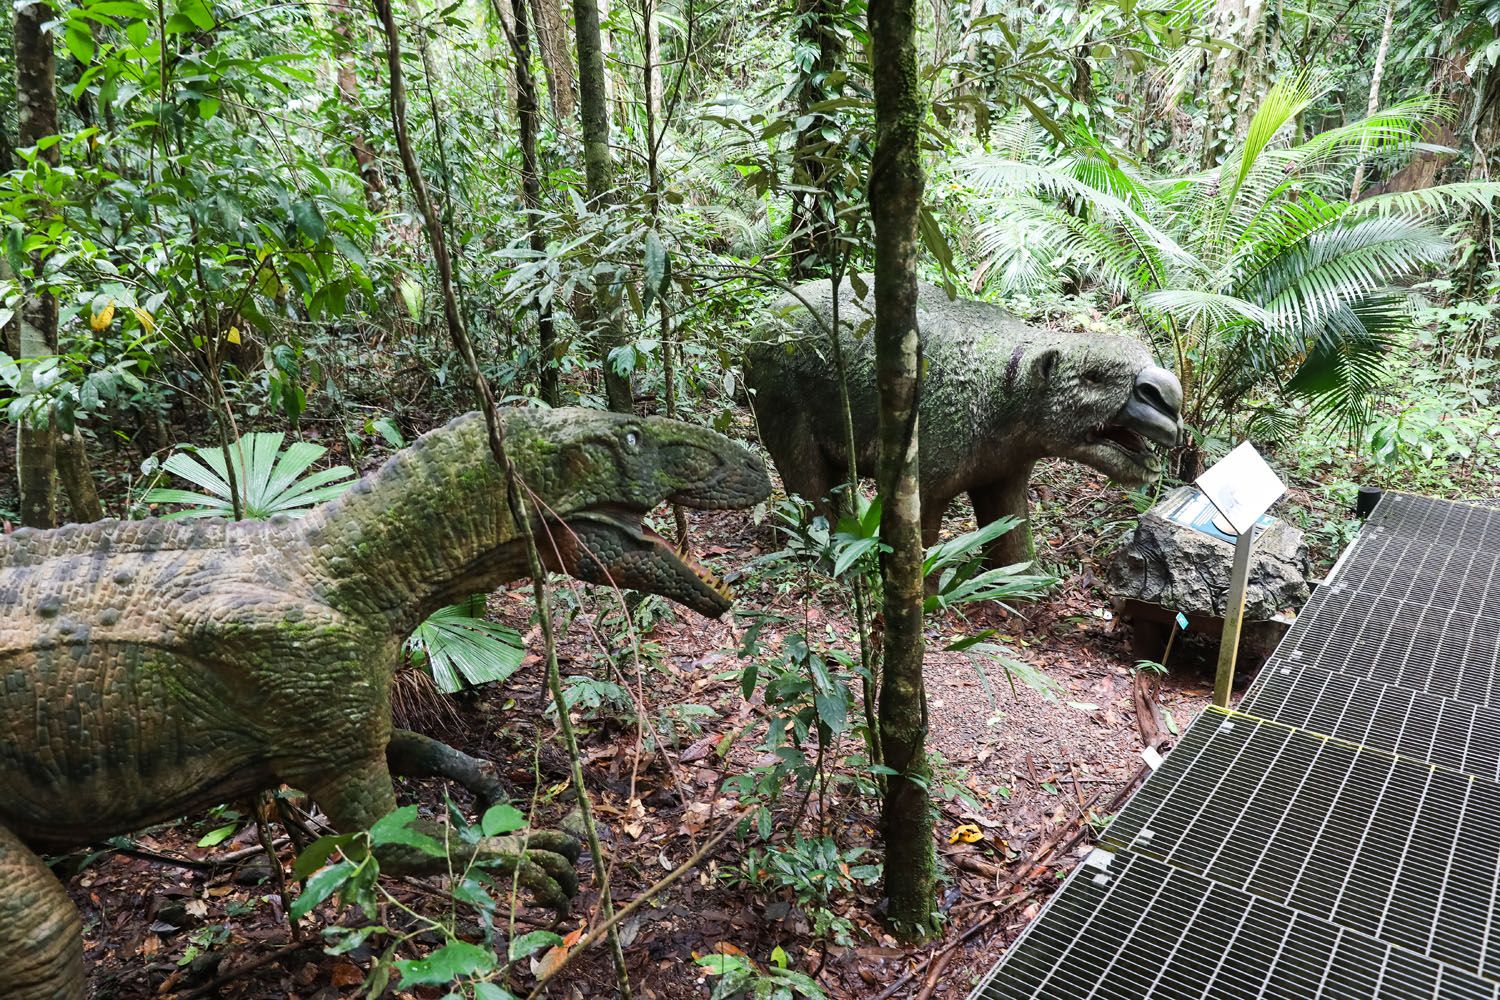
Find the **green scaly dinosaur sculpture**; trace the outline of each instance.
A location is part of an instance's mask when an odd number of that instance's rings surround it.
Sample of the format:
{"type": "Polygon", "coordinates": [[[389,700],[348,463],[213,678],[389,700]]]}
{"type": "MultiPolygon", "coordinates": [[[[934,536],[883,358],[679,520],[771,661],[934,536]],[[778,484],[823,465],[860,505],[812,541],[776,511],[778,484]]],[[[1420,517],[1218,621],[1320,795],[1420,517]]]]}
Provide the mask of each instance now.
{"type": "MultiPolygon", "coordinates": [[[[1026,325],[991,303],[949,299],[940,287],[923,283],[918,292],[918,318],[923,359],[919,467],[924,543],[935,544],[945,508],[961,493],[969,494],[980,526],[1007,515],[1021,518],[1023,526],[1000,537],[989,553],[992,564],[1006,565],[1034,559],[1027,522],[1027,486],[1035,461],[1046,456],[1070,457],[1131,485],[1156,478],[1163,464],[1155,445],[1172,446],[1180,436],[1182,387],[1173,374],[1153,364],[1147,347],[1125,337],[1054,332],[1026,325]]],[[[832,315],[831,281],[808,282],[778,300],[746,354],[745,371],[762,437],[788,490],[816,503],[849,478],[844,423],[828,336],[832,315]]],[[[859,474],[873,477],[878,448],[878,399],[874,376],[873,301],[858,296],[847,279],[839,289],[840,332],[846,364],[859,474]]]]}
{"type": "MultiPolygon", "coordinates": [[[[473,414],[425,435],[343,495],[299,520],[106,522],[0,536],[0,999],[83,1000],[85,987],[80,917],[38,853],[66,851],[285,783],[309,792],[340,831],[363,829],[396,807],[391,773],[446,775],[491,798],[499,788],[484,764],[425,737],[392,730],[388,690],[405,636],[435,608],[527,575],[527,559],[508,510],[503,473],[489,456],[483,421],[473,414]]],[[[503,414],[509,452],[541,515],[535,526],[544,562],[579,579],[657,593],[714,617],[730,606],[724,585],[641,524],[642,515],[667,500],[702,509],[748,508],[770,492],[764,466],[750,451],[713,432],[673,421],[576,410],[509,410],[503,414]]],[[[539,901],[564,909],[576,885],[577,844],[563,834],[535,831],[523,856],[517,838],[483,840],[477,851],[513,869],[539,901]]],[[[383,870],[394,873],[447,871],[448,862],[398,847],[377,854],[383,870]]]]}

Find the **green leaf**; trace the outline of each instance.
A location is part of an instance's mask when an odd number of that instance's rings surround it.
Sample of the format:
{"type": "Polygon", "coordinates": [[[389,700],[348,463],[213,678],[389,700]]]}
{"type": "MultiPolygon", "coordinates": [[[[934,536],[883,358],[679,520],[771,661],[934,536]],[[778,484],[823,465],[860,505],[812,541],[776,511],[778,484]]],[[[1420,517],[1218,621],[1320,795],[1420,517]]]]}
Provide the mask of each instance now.
{"type": "Polygon", "coordinates": [[[327,232],[327,226],[316,203],[306,198],[292,203],[291,208],[292,217],[300,232],[314,243],[320,243],[327,232]]]}
{"type": "Polygon", "coordinates": [[[670,271],[670,260],[668,252],[658,233],[654,229],[647,231],[644,241],[645,285],[643,300],[643,309],[649,310],[654,298],[664,297],[669,287],[670,271]]]}
{"type": "Polygon", "coordinates": [[[320,837],[303,850],[294,864],[293,873],[294,878],[300,881],[305,880],[314,872],[325,864],[334,851],[342,849],[357,838],[358,834],[339,834],[320,837]]]}
{"type": "Polygon", "coordinates": [[[369,829],[370,842],[375,845],[402,845],[412,847],[432,857],[444,857],[447,852],[443,844],[427,834],[411,828],[411,824],[417,820],[418,806],[412,805],[398,809],[376,821],[369,829]]]}
{"type": "Polygon", "coordinates": [[[67,25],[64,36],[65,45],[78,62],[82,64],[89,64],[93,59],[96,50],[91,29],[87,22],[79,20],[72,20],[67,25]]]}
{"type": "Polygon", "coordinates": [[[384,932],[388,929],[382,925],[368,925],[353,930],[337,926],[323,928],[322,934],[325,938],[336,939],[324,947],[325,953],[331,955],[347,954],[360,946],[368,937],[377,932],[384,932]]]}
{"type": "Polygon", "coordinates": [[[222,103],[218,99],[210,97],[204,97],[199,100],[197,108],[200,119],[207,120],[213,118],[217,113],[222,103]]]}
{"type": "Polygon", "coordinates": [[[497,967],[497,957],[488,950],[464,941],[453,941],[422,959],[396,962],[395,966],[401,975],[399,986],[405,988],[421,985],[447,985],[460,977],[489,973],[497,967]]]}
{"type": "Polygon", "coordinates": [[[512,961],[529,956],[545,948],[562,945],[563,939],[558,935],[550,931],[540,930],[527,933],[512,940],[509,948],[508,957],[512,961]]]}
{"type": "Polygon", "coordinates": [[[231,823],[215,829],[206,834],[197,842],[197,846],[201,848],[213,847],[221,843],[233,834],[238,828],[238,823],[231,823]]]}
{"type": "Polygon", "coordinates": [[[499,836],[522,829],[526,826],[526,817],[517,809],[508,803],[501,803],[492,806],[487,810],[481,820],[481,828],[485,836],[499,836]]]}
{"type": "Polygon", "coordinates": [[[204,31],[214,28],[215,20],[206,0],[178,0],[177,10],[174,16],[184,16],[195,26],[204,31]]]}
{"type": "Polygon", "coordinates": [[[334,865],[322,869],[308,879],[303,890],[288,910],[288,915],[294,920],[300,919],[328,898],[345,883],[357,867],[352,861],[344,860],[334,865]]]}
{"type": "Polygon", "coordinates": [[[485,982],[473,983],[474,992],[476,1000],[518,1000],[513,993],[493,983],[485,982]]]}

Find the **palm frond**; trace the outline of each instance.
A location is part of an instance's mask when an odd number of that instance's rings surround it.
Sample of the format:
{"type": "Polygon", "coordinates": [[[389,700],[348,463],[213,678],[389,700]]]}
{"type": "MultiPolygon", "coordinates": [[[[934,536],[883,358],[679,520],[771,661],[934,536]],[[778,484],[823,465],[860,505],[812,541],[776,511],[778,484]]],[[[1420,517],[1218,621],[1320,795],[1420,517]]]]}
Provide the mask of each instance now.
{"type": "MultiPolygon", "coordinates": [[[[255,432],[243,436],[228,448],[245,519],[262,520],[279,513],[299,516],[317,504],[340,495],[352,484],[353,470],[342,464],[303,477],[307,470],[326,454],[327,448],[308,442],[294,442],[283,452],[281,448],[284,434],[255,432]]],[[[162,469],[204,489],[205,493],[158,488],[147,491],[142,498],[146,503],[184,504],[190,507],[161,515],[168,519],[232,516],[233,506],[228,469],[223,448],[194,448],[172,454],[162,464],[162,469]]]]}
{"type": "Polygon", "coordinates": [[[1273,322],[1272,314],[1255,303],[1238,297],[1204,290],[1181,288],[1170,288],[1146,293],[1138,300],[1142,309],[1168,314],[1184,326],[1206,322],[1221,328],[1249,324],[1260,327],[1270,326],[1273,322]]]}
{"type": "Polygon", "coordinates": [[[524,642],[519,633],[509,627],[483,619],[484,607],[483,594],[467,601],[438,609],[421,624],[406,641],[405,650],[418,664],[428,670],[439,689],[445,693],[455,693],[467,683],[473,685],[503,681],[519,670],[524,654],[524,642]]]}
{"type": "Polygon", "coordinates": [[[1354,204],[1350,214],[1365,215],[1422,215],[1445,216],[1467,211],[1491,211],[1500,197],[1500,182],[1482,181],[1470,181],[1435,186],[1408,192],[1396,192],[1368,197],[1354,204]]]}

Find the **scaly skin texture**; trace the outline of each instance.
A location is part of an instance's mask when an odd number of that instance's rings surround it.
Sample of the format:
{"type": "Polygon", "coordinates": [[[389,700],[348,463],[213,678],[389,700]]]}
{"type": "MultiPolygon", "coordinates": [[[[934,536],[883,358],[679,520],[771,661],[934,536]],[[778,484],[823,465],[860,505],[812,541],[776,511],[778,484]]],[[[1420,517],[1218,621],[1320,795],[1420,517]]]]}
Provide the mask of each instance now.
{"type": "MultiPolygon", "coordinates": [[[[502,472],[489,456],[483,421],[471,414],[423,437],[336,499],[299,520],[106,522],[0,536],[0,996],[10,1000],[82,1000],[85,988],[78,916],[37,853],[71,849],[286,783],[311,793],[340,831],[364,829],[396,806],[390,773],[449,775],[490,798],[497,789],[482,764],[423,736],[392,731],[388,690],[405,635],[437,607],[526,575],[526,558],[509,513],[502,472]]],[[[666,499],[699,508],[744,508],[767,496],[770,484],[758,458],[718,434],[672,421],[572,410],[510,410],[504,415],[509,452],[542,515],[534,525],[546,564],[578,577],[658,593],[714,616],[729,606],[725,589],[638,522],[666,499]]],[[[523,854],[515,838],[483,841],[477,852],[515,870],[539,901],[563,908],[577,883],[570,868],[578,847],[564,835],[536,831],[523,854]]],[[[447,862],[399,848],[379,855],[383,870],[395,873],[447,870],[447,862]]]]}
{"type": "MultiPolygon", "coordinates": [[[[1070,457],[1127,484],[1149,481],[1161,473],[1162,460],[1150,443],[1171,446],[1180,434],[1181,387],[1174,375],[1154,365],[1145,346],[1124,337],[1053,332],[1026,325],[992,304],[969,300],[950,301],[942,288],[924,283],[919,287],[918,316],[924,363],[919,411],[920,481],[924,543],[935,543],[944,510],[960,494],[968,492],[981,526],[1007,514],[1027,519],[1026,488],[1034,462],[1046,456],[1070,457]]],[[[827,330],[833,313],[830,281],[806,282],[776,302],[745,358],[745,371],[762,437],[789,491],[818,502],[849,477],[843,418],[827,330]]],[[[840,321],[860,476],[874,476],[878,449],[878,400],[874,378],[873,301],[858,298],[847,279],[840,288],[840,321]]],[[[1024,525],[999,539],[989,558],[1001,565],[1032,559],[1029,529],[1024,525]]]]}

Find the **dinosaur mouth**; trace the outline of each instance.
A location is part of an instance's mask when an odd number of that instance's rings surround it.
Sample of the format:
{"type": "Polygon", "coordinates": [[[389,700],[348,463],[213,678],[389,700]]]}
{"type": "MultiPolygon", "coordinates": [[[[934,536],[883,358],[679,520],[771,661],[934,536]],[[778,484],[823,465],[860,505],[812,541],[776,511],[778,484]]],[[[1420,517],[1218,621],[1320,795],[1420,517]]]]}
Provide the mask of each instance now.
{"type": "Polygon", "coordinates": [[[1124,425],[1114,424],[1096,428],[1089,436],[1090,441],[1109,445],[1133,457],[1144,458],[1152,456],[1155,450],[1154,444],[1138,431],[1124,425]]]}
{"type": "Polygon", "coordinates": [[[732,606],[734,595],[728,586],[706,567],[643,522],[648,511],[627,506],[611,505],[592,508],[568,517],[567,537],[559,540],[560,565],[555,567],[587,582],[661,595],[709,617],[718,617],[732,606]]]}
{"type": "Polygon", "coordinates": [[[730,587],[689,553],[679,548],[642,521],[637,524],[637,530],[659,548],[665,555],[690,573],[702,584],[715,594],[722,598],[727,607],[734,599],[734,593],[730,587]]]}

